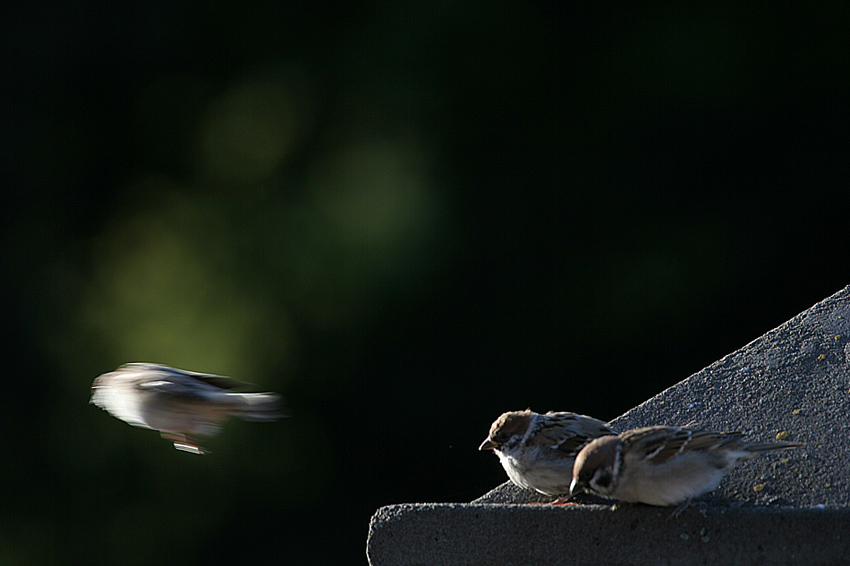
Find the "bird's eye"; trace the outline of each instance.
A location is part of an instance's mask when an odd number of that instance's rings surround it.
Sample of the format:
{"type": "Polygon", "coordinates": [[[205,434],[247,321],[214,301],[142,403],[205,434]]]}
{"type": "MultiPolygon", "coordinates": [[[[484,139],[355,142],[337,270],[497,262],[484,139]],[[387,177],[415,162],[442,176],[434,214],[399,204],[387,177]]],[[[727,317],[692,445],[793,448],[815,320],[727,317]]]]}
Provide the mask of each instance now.
{"type": "Polygon", "coordinates": [[[596,488],[600,488],[603,490],[607,489],[610,487],[612,480],[612,476],[610,471],[606,469],[599,469],[594,475],[590,483],[592,487],[596,488]]]}

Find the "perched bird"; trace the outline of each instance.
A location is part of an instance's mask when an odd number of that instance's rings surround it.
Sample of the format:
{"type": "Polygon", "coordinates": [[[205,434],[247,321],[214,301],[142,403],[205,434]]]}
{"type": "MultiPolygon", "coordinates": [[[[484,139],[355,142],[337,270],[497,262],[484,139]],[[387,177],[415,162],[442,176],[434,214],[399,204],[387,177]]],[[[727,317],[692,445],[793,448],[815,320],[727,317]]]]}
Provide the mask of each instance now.
{"type": "Polygon", "coordinates": [[[567,412],[552,412],[541,414],[527,410],[504,413],[493,423],[488,436],[480,446],[478,450],[494,450],[511,481],[522,488],[532,489],[547,495],[558,496],[569,492],[574,460],[580,449],[589,441],[600,436],[616,434],[604,422],[590,417],[567,412]]]}
{"type": "Polygon", "coordinates": [[[187,371],[153,363],[131,363],[120,366],[117,370],[98,376],[93,382],[91,402],[118,418],[132,425],[160,431],[162,437],[172,441],[176,449],[199,454],[207,453],[194,438],[200,436],[208,437],[219,433],[222,422],[232,415],[251,421],[272,421],[284,416],[281,397],[273,393],[240,393],[229,390],[246,385],[227,377],[187,371]]]}
{"type": "Polygon", "coordinates": [[[782,442],[746,443],[741,432],[710,432],[677,427],[653,426],[626,431],[616,436],[599,438],[589,443],[581,450],[576,459],[570,492],[571,496],[584,490],[626,502],[637,502],[659,506],[681,505],[673,515],[677,515],[689,504],[691,499],[716,488],[724,476],[741,460],[750,458],[762,452],[805,446],[799,443],[782,442]]]}

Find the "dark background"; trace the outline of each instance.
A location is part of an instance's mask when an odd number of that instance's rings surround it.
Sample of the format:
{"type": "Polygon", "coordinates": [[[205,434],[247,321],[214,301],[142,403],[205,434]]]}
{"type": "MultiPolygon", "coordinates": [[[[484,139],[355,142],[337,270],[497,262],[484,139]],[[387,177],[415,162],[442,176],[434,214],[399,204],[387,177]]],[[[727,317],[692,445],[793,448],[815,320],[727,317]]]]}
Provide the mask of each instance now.
{"type": "Polygon", "coordinates": [[[38,2],[9,6],[2,22],[5,72],[2,169],[6,174],[0,273],[5,388],[2,398],[4,492],[0,515],[2,564],[364,564],[368,519],[380,505],[418,501],[470,501],[506,479],[495,457],[477,452],[491,421],[505,409],[572,410],[610,420],[850,283],[848,204],[848,15],[845,3],[730,2],[701,7],[661,3],[632,7],[536,2],[150,2],[108,3],[38,2]],[[175,451],[153,431],[131,428],[87,403],[92,378],[128,361],[150,361],[237,377],[287,396],[294,417],[272,425],[231,421],[203,458],[175,451]]]}

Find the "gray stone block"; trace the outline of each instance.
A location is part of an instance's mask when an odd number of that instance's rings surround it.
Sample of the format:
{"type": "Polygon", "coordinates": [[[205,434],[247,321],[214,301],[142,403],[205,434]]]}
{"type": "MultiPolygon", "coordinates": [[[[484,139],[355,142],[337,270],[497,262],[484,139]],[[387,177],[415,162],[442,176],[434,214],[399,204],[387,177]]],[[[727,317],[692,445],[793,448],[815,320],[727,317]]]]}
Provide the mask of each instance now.
{"type": "Polygon", "coordinates": [[[763,455],[740,464],[717,488],[685,511],[678,519],[668,521],[671,510],[642,506],[581,505],[554,507],[516,504],[542,502],[550,499],[505,483],[470,504],[412,504],[383,507],[372,517],[367,552],[371,566],[509,564],[850,564],[850,366],[850,290],[849,286],[754,341],[615,419],[611,425],[620,430],[655,424],[694,425],[710,430],[742,430],[754,441],[782,438],[807,444],[803,449],[763,455]]]}
{"type": "Polygon", "coordinates": [[[371,566],[480,566],[559,565],[568,566],[667,565],[740,565],[773,564],[810,566],[847,564],[850,547],[850,510],[747,507],[735,509],[722,507],[698,506],[669,521],[670,509],[644,506],[623,506],[614,511],[608,506],[489,505],[485,504],[409,504],[382,507],[372,519],[368,551],[371,566]]]}

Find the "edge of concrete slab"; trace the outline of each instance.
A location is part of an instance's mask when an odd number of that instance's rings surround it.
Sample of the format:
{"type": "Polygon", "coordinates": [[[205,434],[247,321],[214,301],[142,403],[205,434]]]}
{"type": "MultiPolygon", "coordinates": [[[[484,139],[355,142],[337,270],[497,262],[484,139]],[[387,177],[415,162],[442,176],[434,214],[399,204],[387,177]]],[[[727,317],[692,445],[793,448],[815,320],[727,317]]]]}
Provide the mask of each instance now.
{"type": "Polygon", "coordinates": [[[478,565],[541,565],[730,564],[841,565],[850,563],[850,508],[806,508],[693,506],[672,520],[670,509],[641,506],[620,506],[613,512],[610,506],[588,505],[565,506],[476,504],[400,504],[379,508],[370,524],[367,554],[373,566],[478,565]]]}

